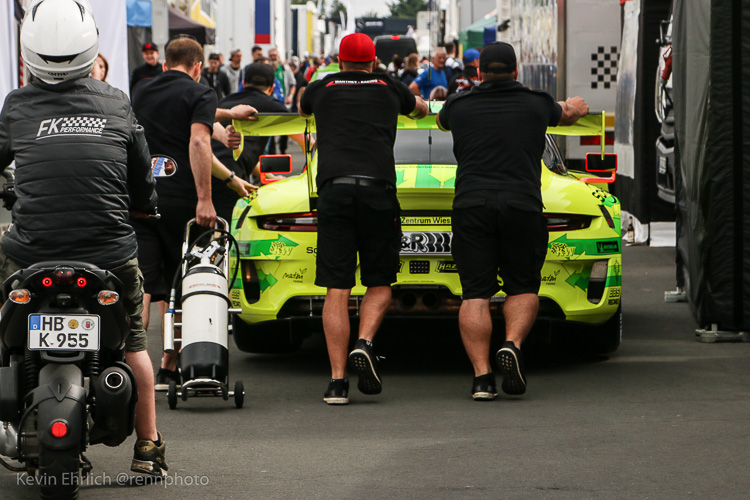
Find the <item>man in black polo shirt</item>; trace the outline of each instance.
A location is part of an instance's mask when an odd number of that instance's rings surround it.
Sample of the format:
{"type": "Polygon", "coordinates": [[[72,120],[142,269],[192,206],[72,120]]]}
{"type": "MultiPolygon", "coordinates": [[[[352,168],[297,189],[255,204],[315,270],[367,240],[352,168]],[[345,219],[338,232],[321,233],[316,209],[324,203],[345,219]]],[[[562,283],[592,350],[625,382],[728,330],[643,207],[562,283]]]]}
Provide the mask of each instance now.
{"type": "Polygon", "coordinates": [[[152,78],[162,73],[163,69],[162,64],[159,63],[159,54],[157,46],[151,42],[146,42],[142,48],[142,55],[144,59],[144,64],[135,68],[131,76],[130,87],[131,98],[137,84],[144,80],[152,78]]]}
{"type": "MultiPolygon", "coordinates": [[[[252,63],[244,68],[244,88],[238,92],[229,95],[220,101],[219,107],[228,109],[243,104],[251,106],[260,112],[279,113],[288,113],[287,108],[281,103],[271,96],[274,83],[274,70],[270,65],[262,63],[252,63]]],[[[253,173],[259,158],[268,143],[268,137],[246,137],[244,141],[244,147],[241,155],[236,162],[233,157],[233,152],[222,143],[214,138],[211,144],[215,156],[238,177],[248,181],[253,173]]],[[[239,196],[236,191],[227,187],[227,182],[216,177],[212,177],[212,199],[218,215],[227,221],[231,220],[232,210],[239,196]]],[[[290,136],[304,149],[304,137],[302,133],[290,136]]],[[[221,125],[228,126],[232,121],[226,120],[221,125]]]]}
{"type": "MultiPolygon", "coordinates": [[[[167,288],[179,266],[184,229],[188,220],[195,218],[199,225],[208,227],[214,224],[216,213],[211,200],[211,175],[212,169],[211,132],[215,120],[234,118],[248,119],[234,110],[217,110],[216,92],[198,82],[204,55],[199,43],[189,38],[180,38],[169,43],[166,49],[166,71],[160,75],[139,84],[133,97],[133,108],[139,123],[143,126],[151,154],[170,157],[175,160],[177,167],[176,173],[169,177],[159,177],[156,184],[159,211],[163,217],[159,220],[132,220],[138,239],[139,261],[144,277],[144,329],[149,323],[149,306],[152,301],[163,301],[166,297],[167,288]]],[[[157,372],[156,389],[165,389],[169,379],[180,381],[176,369],[177,352],[163,355],[162,368],[157,372]]],[[[166,305],[161,302],[160,313],[165,313],[166,305]]]]}
{"type": "Polygon", "coordinates": [[[463,291],[463,300],[459,315],[459,324],[463,343],[476,372],[472,388],[473,399],[482,401],[495,399],[497,391],[489,357],[492,326],[489,308],[490,298],[500,290],[497,280],[498,271],[503,280],[503,290],[507,296],[503,308],[506,326],[506,341],[496,354],[497,364],[503,376],[502,390],[507,394],[520,395],[527,389],[520,347],[534,322],[538,309],[538,292],[541,281],[540,273],[546,254],[548,235],[542,208],[540,171],[547,126],[571,125],[588,112],[588,106],[579,96],[557,104],[548,93],[528,89],[517,81],[518,71],[513,46],[503,42],[494,42],[484,47],[480,57],[479,76],[482,83],[468,91],[450,96],[438,116],[438,125],[444,130],[452,132],[458,166],[452,219],[453,231],[452,253],[458,269],[463,291]]]}
{"type": "Polygon", "coordinates": [[[365,394],[379,394],[382,388],[371,343],[391,300],[391,284],[396,281],[401,235],[393,151],[398,115],[403,114],[417,119],[427,115],[427,104],[419,97],[415,97],[405,85],[385,74],[372,74],[376,57],[373,41],[361,32],[346,36],[341,42],[339,53],[342,71],[309,84],[300,101],[300,115],[316,115],[319,158],[317,178],[318,194],[318,229],[316,285],[328,288],[322,315],[332,372],[332,379],[324,396],[327,404],[348,404],[347,354],[350,331],[348,305],[351,289],[355,284],[355,275],[359,253],[361,283],[368,288],[360,308],[359,338],[348,358],[352,367],[359,375],[358,389],[365,394]]]}
{"type": "Polygon", "coordinates": [[[214,89],[217,95],[217,98],[220,100],[230,93],[230,85],[229,80],[225,72],[220,71],[220,57],[218,53],[211,53],[208,58],[208,67],[203,70],[200,82],[214,89]]]}

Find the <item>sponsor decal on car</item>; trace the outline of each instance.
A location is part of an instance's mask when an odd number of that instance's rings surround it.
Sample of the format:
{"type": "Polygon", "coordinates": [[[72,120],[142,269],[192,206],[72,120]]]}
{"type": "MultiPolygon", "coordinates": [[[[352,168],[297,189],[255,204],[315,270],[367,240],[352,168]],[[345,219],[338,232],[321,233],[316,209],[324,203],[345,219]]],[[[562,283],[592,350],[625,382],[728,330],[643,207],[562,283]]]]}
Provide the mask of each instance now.
{"type": "Polygon", "coordinates": [[[557,278],[561,271],[558,269],[549,274],[542,276],[541,279],[542,284],[547,285],[555,285],[557,281],[557,278]]]}
{"type": "MultiPolygon", "coordinates": [[[[258,257],[262,255],[271,256],[275,257],[277,259],[281,257],[286,257],[291,255],[294,249],[299,244],[279,234],[276,239],[260,240],[252,241],[249,245],[246,255],[250,257],[258,257]]],[[[240,252],[244,251],[242,245],[240,245],[240,252]]]]}
{"type": "Polygon", "coordinates": [[[404,226],[410,226],[414,225],[421,226],[451,226],[451,216],[401,216],[401,224],[404,226]]]}
{"type": "Polygon", "coordinates": [[[439,273],[457,273],[457,264],[453,261],[439,261],[435,270],[439,273]]]}

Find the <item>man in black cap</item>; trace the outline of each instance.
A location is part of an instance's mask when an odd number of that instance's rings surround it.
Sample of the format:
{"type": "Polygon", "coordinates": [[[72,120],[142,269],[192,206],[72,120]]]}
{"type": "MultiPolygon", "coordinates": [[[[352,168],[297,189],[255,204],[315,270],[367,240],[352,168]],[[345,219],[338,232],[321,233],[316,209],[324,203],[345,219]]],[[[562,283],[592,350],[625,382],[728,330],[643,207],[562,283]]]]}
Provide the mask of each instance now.
{"type": "Polygon", "coordinates": [[[546,255],[548,233],[542,210],[540,162],[544,151],[547,126],[571,125],[588,112],[588,106],[580,96],[556,103],[547,92],[529,90],[517,81],[518,71],[515,52],[512,46],[503,42],[494,42],[484,47],[481,53],[478,74],[482,84],[449,97],[437,118],[440,129],[452,132],[455,156],[458,164],[452,219],[453,232],[452,251],[463,289],[463,300],[459,314],[459,325],[463,342],[475,372],[472,388],[473,399],[481,401],[492,400],[498,395],[489,357],[492,328],[489,306],[490,300],[499,290],[497,275],[501,275],[506,298],[503,308],[506,327],[506,340],[496,355],[497,365],[503,377],[502,389],[506,394],[519,395],[526,391],[526,381],[520,347],[534,322],[539,308],[538,293],[541,282],[540,272],[546,255]]]}
{"type": "Polygon", "coordinates": [[[162,64],[159,63],[159,52],[157,46],[151,42],[146,42],[142,48],[142,53],[145,63],[134,70],[131,77],[130,86],[130,93],[132,97],[135,86],[144,79],[152,78],[162,73],[163,69],[162,64]]]}
{"type": "Polygon", "coordinates": [[[216,93],[219,100],[230,93],[230,84],[227,75],[222,71],[220,71],[220,55],[217,53],[211,53],[208,58],[208,67],[205,68],[202,73],[200,82],[212,88],[216,93]]]}
{"type": "MultiPolygon", "coordinates": [[[[288,108],[271,96],[274,83],[274,70],[270,65],[263,63],[253,63],[244,67],[244,86],[242,90],[227,96],[219,102],[219,108],[229,109],[241,104],[250,105],[259,112],[278,113],[288,113],[288,108]]],[[[245,137],[242,153],[236,162],[233,157],[233,152],[221,142],[214,138],[211,143],[214,154],[219,160],[237,176],[247,181],[255,171],[259,158],[268,142],[268,137],[245,137]]],[[[226,186],[229,179],[223,180],[213,176],[212,181],[212,199],[218,216],[228,221],[231,220],[232,210],[239,196],[236,191],[226,186]]],[[[289,136],[294,140],[304,149],[304,137],[302,133],[289,136]]],[[[230,119],[221,123],[226,127],[232,123],[230,119]]]]}

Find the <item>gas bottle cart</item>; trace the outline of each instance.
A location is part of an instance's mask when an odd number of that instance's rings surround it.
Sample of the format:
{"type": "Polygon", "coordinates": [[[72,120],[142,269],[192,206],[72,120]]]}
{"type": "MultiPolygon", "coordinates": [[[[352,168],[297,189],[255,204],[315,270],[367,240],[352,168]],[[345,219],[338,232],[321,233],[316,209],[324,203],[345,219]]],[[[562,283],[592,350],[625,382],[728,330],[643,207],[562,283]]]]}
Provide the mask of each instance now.
{"type": "MultiPolygon", "coordinates": [[[[236,408],[242,408],[244,401],[244,386],[240,380],[235,381],[234,390],[229,391],[228,368],[228,326],[229,314],[237,311],[231,310],[228,289],[230,245],[234,245],[237,251],[237,243],[228,231],[229,227],[226,221],[217,217],[216,228],[207,230],[196,238],[193,244],[189,243],[190,228],[195,224],[195,219],[188,221],[185,231],[182,262],[173,280],[168,309],[164,319],[164,352],[174,352],[175,344],[179,345],[179,363],[182,382],[180,390],[174,380],[169,383],[167,394],[170,409],[176,408],[178,395],[184,402],[190,397],[221,397],[226,400],[233,396],[236,408]],[[178,291],[181,295],[182,310],[174,310],[178,291]],[[182,312],[182,320],[176,324],[174,316],[182,312]],[[175,337],[175,326],[182,327],[179,336],[175,337]]],[[[237,272],[235,268],[230,279],[235,280],[237,272]]]]}

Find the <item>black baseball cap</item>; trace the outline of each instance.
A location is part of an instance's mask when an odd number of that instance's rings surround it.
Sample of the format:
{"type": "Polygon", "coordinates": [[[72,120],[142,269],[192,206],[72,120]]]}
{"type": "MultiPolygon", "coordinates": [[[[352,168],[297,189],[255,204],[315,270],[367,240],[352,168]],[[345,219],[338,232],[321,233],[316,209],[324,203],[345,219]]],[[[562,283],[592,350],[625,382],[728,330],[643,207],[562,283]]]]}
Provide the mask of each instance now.
{"type": "Polygon", "coordinates": [[[157,47],[154,43],[150,42],[148,42],[143,45],[142,50],[143,52],[151,50],[157,51],[158,53],[158,49],[157,47]]]}
{"type": "Polygon", "coordinates": [[[275,75],[274,70],[270,65],[263,63],[252,63],[245,67],[244,83],[257,86],[265,87],[274,85],[275,75]]]}
{"type": "Polygon", "coordinates": [[[513,46],[505,42],[498,41],[485,45],[481,51],[479,67],[483,73],[492,73],[497,74],[510,73],[516,70],[517,64],[516,54],[513,46]]]}

